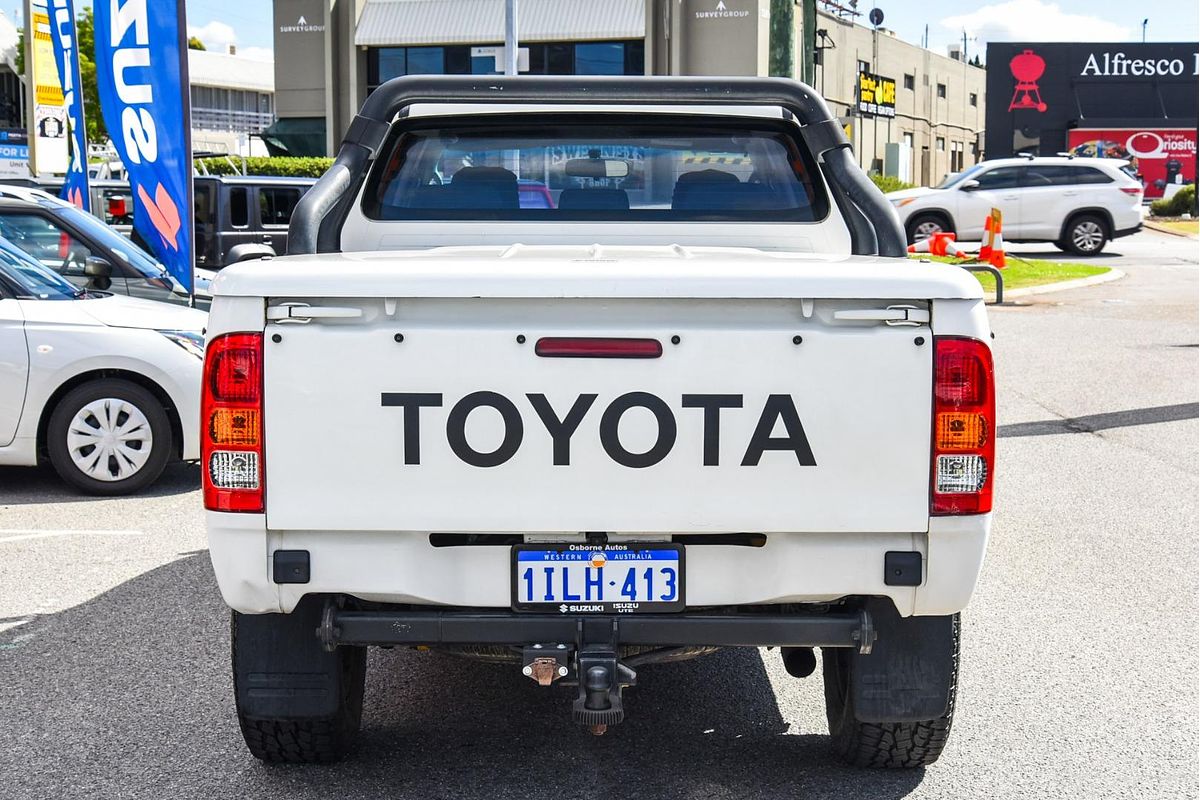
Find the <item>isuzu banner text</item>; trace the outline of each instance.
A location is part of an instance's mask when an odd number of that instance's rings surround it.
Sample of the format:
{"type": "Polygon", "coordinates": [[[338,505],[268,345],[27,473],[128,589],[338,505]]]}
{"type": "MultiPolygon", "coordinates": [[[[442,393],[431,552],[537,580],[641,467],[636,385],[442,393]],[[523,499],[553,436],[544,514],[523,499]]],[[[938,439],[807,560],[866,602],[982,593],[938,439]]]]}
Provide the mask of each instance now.
{"type": "Polygon", "coordinates": [[[115,0],[95,3],[95,59],[101,108],[108,130],[126,168],[135,200],[134,225],[172,274],[190,291],[193,283],[193,255],[191,201],[191,146],[185,54],[181,47],[182,5],[168,1],[115,0]]]}

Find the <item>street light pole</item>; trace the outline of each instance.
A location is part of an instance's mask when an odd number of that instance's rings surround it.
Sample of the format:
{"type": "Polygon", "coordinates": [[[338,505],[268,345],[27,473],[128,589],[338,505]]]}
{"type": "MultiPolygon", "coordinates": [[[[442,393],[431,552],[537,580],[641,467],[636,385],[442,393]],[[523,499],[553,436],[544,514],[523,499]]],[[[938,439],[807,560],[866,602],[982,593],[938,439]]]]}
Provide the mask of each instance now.
{"type": "Polygon", "coordinates": [[[505,5],[505,75],[514,76],[518,75],[518,51],[517,28],[517,0],[506,0],[505,5]]]}

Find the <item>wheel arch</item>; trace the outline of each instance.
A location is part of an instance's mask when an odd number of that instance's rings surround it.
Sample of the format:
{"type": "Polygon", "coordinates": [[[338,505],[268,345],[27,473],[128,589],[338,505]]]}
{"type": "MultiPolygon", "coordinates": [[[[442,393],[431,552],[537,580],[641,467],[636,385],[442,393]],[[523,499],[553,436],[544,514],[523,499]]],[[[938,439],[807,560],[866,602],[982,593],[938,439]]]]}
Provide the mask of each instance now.
{"type": "Polygon", "coordinates": [[[51,417],[64,396],[77,387],[95,380],[110,378],[127,380],[147,390],[161,402],[170,423],[173,442],[173,456],[178,459],[182,457],[184,439],[182,421],[175,404],[166,390],[154,380],[138,372],[119,368],[98,368],[73,375],[54,390],[42,407],[38,423],[36,437],[39,463],[46,454],[48,428],[51,417]]]}
{"type": "Polygon", "coordinates": [[[1066,218],[1060,230],[1058,241],[1065,241],[1070,227],[1080,216],[1090,215],[1099,217],[1105,225],[1106,239],[1112,240],[1115,229],[1114,222],[1111,213],[1103,207],[1087,207],[1073,210],[1066,218]]]}
{"type": "Polygon", "coordinates": [[[948,224],[947,230],[952,231],[957,231],[957,224],[953,214],[947,209],[940,207],[933,207],[929,208],[923,208],[913,211],[906,219],[904,225],[906,235],[908,232],[909,228],[914,220],[922,216],[935,216],[939,217],[948,224]]]}

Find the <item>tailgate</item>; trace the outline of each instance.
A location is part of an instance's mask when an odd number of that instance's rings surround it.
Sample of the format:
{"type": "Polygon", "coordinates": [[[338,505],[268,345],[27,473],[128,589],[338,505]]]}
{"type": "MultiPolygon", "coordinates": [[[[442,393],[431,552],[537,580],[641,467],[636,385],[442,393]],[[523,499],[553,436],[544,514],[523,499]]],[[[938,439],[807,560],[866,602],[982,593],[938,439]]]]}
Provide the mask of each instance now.
{"type": "Polygon", "coordinates": [[[880,300],[488,298],[338,299],[307,302],[337,308],[304,324],[270,323],[265,345],[265,444],[267,523],[271,529],[563,532],[788,531],[924,531],[928,521],[932,340],[928,325],[896,326],[863,317],[903,301],[927,310],[927,301],[880,300]],[[574,358],[538,356],[534,348],[542,337],[640,337],[662,343],[658,358],[574,358]]]}

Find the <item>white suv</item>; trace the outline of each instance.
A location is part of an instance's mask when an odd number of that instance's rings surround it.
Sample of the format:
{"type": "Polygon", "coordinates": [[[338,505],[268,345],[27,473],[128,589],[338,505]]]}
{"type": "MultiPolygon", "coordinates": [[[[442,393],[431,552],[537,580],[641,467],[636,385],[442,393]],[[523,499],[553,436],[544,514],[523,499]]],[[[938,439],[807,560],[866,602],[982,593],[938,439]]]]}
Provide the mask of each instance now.
{"type": "Polygon", "coordinates": [[[1126,171],[1127,160],[1059,157],[1034,158],[1022,157],[986,161],[950,176],[936,188],[917,188],[889,193],[887,197],[896,208],[910,243],[921,240],[938,231],[954,231],[962,241],[977,241],[983,238],[985,219],[993,206],[1002,212],[1003,238],[1013,242],[1051,242],[1061,249],[1081,255],[1098,255],[1108,240],[1135,233],[1141,228],[1143,186],[1126,171]]]}

